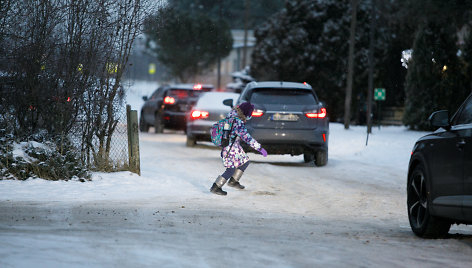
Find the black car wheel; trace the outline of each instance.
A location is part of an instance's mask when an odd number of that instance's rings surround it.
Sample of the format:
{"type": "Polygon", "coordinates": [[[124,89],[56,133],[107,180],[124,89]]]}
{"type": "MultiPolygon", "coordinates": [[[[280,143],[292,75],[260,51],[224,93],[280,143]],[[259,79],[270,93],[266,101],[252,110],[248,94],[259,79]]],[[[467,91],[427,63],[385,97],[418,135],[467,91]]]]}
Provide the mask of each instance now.
{"type": "Polygon", "coordinates": [[[141,115],[139,123],[139,128],[141,132],[148,132],[149,130],[149,126],[146,122],[145,124],[144,117],[141,115]]]}
{"type": "Polygon", "coordinates": [[[315,165],[318,166],[325,166],[327,164],[328,160],[328,152],[323,150],[320,150],[315,153],[315,165]]]}
{"type": "Polygon", "coordinates": [[[424,168],[420,163],[411,173],[408,179],[407,192],[407,203],[409,220],[412,231],[417,235],[421,237],[429,237],[433,238],[445,236],[449,231],[451,224],[449,221],[431,215],[429,211],[428,188],[427,184],[428,180],[424,171],[424,168]]]}
{"type": "Polygon", "coordinates": [[[186,144],[187,147],[192,147],[196,145],[196,138],[192,136],[187,135],[186,144]]]}
{"type": "Polygon", "coordinates": [[[161,116],[158,112],[155,116],[155,124],[154,122],[155,133],[163,133],[164,127],[164,125],[163,125],[161,116]]]}

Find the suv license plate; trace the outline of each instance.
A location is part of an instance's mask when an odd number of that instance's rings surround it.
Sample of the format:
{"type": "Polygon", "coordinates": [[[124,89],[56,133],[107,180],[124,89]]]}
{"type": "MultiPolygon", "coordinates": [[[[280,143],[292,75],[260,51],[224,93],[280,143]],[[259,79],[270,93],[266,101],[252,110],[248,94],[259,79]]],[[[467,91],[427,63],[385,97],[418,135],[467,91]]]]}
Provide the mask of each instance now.
{"type": "Polygon", "coordinates": [[[273,114],[271,118],[274,121],[298,121],[299,118],[298,115],[292,114],[285,114],[275,113],[277,114],[273,114]]]}

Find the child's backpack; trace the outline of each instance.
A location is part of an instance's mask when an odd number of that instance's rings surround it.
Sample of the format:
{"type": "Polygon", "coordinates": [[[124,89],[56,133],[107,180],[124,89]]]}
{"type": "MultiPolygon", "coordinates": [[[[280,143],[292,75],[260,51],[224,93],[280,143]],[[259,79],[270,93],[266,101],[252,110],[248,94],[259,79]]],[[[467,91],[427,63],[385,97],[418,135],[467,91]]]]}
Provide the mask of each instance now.
{"type": "Polygon", "coordinates": [[[211,140],[216,146],[223,147],[223,148],[229,145],[230,136],[233,129],[233,124],[229,121],[228,117],[220,120],[212,126],[211,131],[211,140]]]}

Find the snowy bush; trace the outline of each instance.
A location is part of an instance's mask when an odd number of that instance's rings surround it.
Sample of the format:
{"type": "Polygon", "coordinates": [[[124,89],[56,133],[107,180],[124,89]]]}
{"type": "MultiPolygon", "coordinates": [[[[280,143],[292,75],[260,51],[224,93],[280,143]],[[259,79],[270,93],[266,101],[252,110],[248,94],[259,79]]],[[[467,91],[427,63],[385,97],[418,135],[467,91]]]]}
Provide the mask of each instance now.
{"type": "Polygon", "coordinates": [[[52,137],[42,130],[32,135],[20,139],[21,141],[16,140],[12,134],[7,134],[5,129],[0,129],[0,179],[12,179],[25,180],[31,178],[40,178],[48,180],[67,180],[76,179],[83,182],[90,179],[90,174],[80,160],[80,155],[76,153],[75,149],[68,140],[62,140],[52,137]],[[62,147],[57,145],[62,143],[62,147]]]}

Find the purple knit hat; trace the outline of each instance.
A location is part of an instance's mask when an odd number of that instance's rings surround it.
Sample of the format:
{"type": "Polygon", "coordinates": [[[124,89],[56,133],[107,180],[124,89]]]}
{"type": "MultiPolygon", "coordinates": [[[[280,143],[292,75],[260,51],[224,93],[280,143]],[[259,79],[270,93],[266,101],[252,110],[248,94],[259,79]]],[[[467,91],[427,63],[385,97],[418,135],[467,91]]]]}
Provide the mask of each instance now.
{"type": "Polygon", "coordinates": [[[254,109],[254,105],[249,102],[245,102],[243,103],[242,103],[238,106],[244,114],[247,117],[251,116],[254,109]]]}

